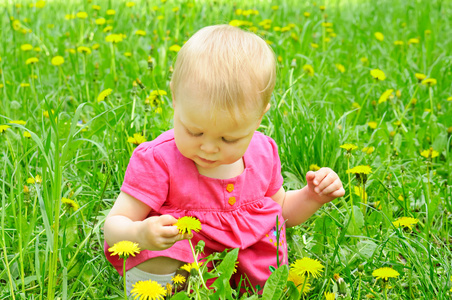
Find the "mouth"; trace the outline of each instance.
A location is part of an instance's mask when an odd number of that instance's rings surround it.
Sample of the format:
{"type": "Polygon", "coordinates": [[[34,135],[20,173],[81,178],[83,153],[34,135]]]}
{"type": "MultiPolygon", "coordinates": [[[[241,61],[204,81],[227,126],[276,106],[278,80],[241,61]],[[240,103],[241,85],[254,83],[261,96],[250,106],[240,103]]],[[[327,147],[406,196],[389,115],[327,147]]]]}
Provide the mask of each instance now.
{"type": "Polygon", "coordinates": [[[203,162],[207,164],[212,164],[216,162],[217,161],[208,160],[198,156],[199,159],[203,162]]]}

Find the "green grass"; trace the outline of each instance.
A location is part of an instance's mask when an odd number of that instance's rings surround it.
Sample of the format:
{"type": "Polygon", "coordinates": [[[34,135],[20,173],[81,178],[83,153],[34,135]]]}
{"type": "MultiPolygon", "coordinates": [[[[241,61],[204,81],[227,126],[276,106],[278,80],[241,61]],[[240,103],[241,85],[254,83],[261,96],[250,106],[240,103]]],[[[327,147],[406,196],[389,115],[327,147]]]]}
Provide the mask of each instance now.
{"type": "MultiPolygon", "coordinates": [[[[278,77],[271,108],[260,129],[278,142],[286,188],[301,188],[305,183],[305,174],[312,164],[335,169],[346,187],[346,196],[326,205],[304,224],[288,231],[291,261],[306,256],[319,260],[325,267],[320,278],[310,281],[311,289],[304,299],[324,299],[324,292],[337,292],[338,286],[332,275],[339,274],[346,282],[347,298],[363,299],[369,294],[378,299],[446,299],[451,298],[452,254],[452,157],[451,153],[452,115],[452,58],[451,1],[355,1],[303,2],[288,0],[279,2],[254,1],[234,4],[228,1],[137,2],[135,7],[126,7],[125,1],[101,1],[94,2],[47,2],[44,8],[29,7],[29,1],[0,3],[0,124],[12,126],[0,135],[0,195],[2,204],[0,212],[0,299],[121,299],[123,281],[104,258],[102,223],[118,194],[130,156],[135,146],[126,140],[136,132],[151,140],[172,126],[172,111],[169,84],[174,53],[168,47],[182,43],[198,29],[211,24],[226,23],[234,19],[251,21],[279,57],[278,77]],[[355,186],[363,185],[345,171],[357,165],[369,165],[373,169],[365,184],[367,201],[354,193],[355,186]],[[372,276],[373,270],[389,265],[401,274],[389,282],[390,290],[372,276]],[[104,27],[113,26],[112,33],[125,33],[126,39],[114,45],[105,41],[104,27]],[[392,222],[403,216],[420,220],[410,229],[395,228],[392,222]],[[145,104],[146,97],[155,89],[168,91],[156,106],[145,104]],[[432,88],[419,83],[414,73],[422,73],[438,81],[432,88]],[[234,14],[237,8],[258,10],[259,14],[246,17],[234,14]],[[378,82],[369,74],[372,69],[381,69],[388,78],[378,82]],[[86,11],[89,18],[66,20],[64,15],[86,11]],[[80,207],[76,211],[60,202],[62,197],[74,200],[80,207]],[[100,46],[90,54],[78,53],[77,46],[100,46]],[[429,160],[419,154],[431,148],[439,153],[437,157],[429,160]],[[108,88],[113,92],[105,101],[97,102],[98,93],[108,88]],[[347,142],[359,147],[348,155],[339,146],[347,142]],[[51,59],[59,54],[66,60],[59,68],[51,64],[51,59]],[[381,95],[388,89],[395,90],[386,102],[378,103],[381,95]],[[259,23],[266,18],[272,20],[271,28],[265,29],[259,23]],[[37,56],[39,63],[26,66],[26,59],[37,56]],[[302,69],[307,63],[314,68],[313,77],[302,69]],[[93,21],[104,16],[108,24],[98,26],[93,21]],[[284,27],[293,24],[287,32],[275,31],[275,27],[284,27]],[[22,44],[32,44],[33,50],[21,51],[22,44]],[[10,120],[25,120],[26,125],[10,124],[10,120]],[[143,38],[134,34],[139,28],[147,33],[143,38]],[[106,16],[106,9],[116,9],[115,16],[106,16]],[[371,154],[360,151],[365,147],[375,147],[371,154]],[[383,42],[374,38],[377,31],[384,35],[383,42]],[[13,20],[20,20],[20,28],[13,29],[13,20]],[[145,88],[132,84],[139,77],[145,88]],[[38,175],[42,182],[26,183],[38,175]],[[93,3],[101,6],[99,13],[92,8],[93,3]],[[321,26],[323,21],[332,22],[332,27],[321,26]],[[335,64],[344,65],[344,73],[339,71],[335,64]],[[367,124],[372,121],[378,124],[374,130],[367,124]],[[322,4],[327,6],[323,13],[318,7],[322,4]],[[416,37],[420,43],[407,43],[416,37]],[[399,39],[404,45],[393,45],[399,39]],[[150,55],[152,59],[152,70],[148,61],[150,55]]],[[[224,268],[232,264],[233,255],[225,259],[224,268]]],[[[283,269],[274,276],[285,282],[283,269]]]]}

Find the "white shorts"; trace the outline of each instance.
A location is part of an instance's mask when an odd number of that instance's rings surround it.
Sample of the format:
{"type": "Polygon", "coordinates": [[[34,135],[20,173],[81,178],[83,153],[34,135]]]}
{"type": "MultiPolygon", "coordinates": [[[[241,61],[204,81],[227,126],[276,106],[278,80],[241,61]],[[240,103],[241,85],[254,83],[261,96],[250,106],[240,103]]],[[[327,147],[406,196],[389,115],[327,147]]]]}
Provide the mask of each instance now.
{"type": "Polygon", "coordinates": [[[161,275],[149,273],[141,270],[136,267],[134,267],[126,272],[126,287],[128,295],[130,296],[134,284],[139,281],[146,281],[151,280],[155,281],[161,285],[165,288],[166,288],[167,283],[171,283],[173,275],[174,276],[175,276],[176,272],[169,274],[165,275],[161,275]]]}

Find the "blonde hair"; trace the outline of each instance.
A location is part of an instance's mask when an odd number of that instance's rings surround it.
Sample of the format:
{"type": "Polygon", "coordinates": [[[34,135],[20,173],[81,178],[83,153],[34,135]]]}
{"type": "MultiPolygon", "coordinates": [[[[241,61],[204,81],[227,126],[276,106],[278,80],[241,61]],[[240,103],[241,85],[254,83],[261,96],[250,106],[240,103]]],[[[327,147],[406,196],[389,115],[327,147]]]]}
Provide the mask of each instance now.
{"type": "Polygon", "coordinates": [[[242,114],[248,114],[250,109],[257,110],[262,109],[257,113],[262,113],[269,103],[276,79],[276,65],[274,53],[264,40],[253,33],[228,25],[207,26],[195,33],[185,44],[179,52],[175,64],[171,85],[175,101],[178,89],[187,86],[200,90],[210,101],[211,109],[228,111],[234,117],[237,108],[242,114]]]}

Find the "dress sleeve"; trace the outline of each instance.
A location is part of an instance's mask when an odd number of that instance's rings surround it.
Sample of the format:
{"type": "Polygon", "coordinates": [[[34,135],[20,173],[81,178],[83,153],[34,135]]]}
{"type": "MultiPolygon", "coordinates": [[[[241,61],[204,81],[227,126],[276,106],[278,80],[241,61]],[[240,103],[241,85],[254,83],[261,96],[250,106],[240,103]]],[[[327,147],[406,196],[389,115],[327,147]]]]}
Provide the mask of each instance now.
{"type": "Polygon", "coordinates": [[[281,163],[278,152],[278,148],[275,142],[272,138],[268,137],[267,137],[271,146],[272,165],[270,166],[272,170],[271,173],[271,178],[267,191],[265,195],[266,197],[270,197],[277,193],[281,187],[283,183],[283,178],[281,172],[281,163]]]}
{"type": "Polygon", "coordinates": [[[134,197],[147,205],[157,212],[167,199],[169,187],[169,171],[165,162],[153,145],[150,143],[144,143],[135,149],[129,162],[125,175],[123,184],[120,190],[134,197]]]}

